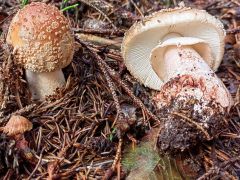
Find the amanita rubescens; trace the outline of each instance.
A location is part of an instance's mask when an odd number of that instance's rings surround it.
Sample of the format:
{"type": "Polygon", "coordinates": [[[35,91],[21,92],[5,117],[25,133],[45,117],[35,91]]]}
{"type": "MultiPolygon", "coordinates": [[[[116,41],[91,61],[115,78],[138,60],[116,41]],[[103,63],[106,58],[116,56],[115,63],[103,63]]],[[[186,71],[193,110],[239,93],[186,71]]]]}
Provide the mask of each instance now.
{"type": "Polygon", "coordinates": [[[67,66],[71,62],[74,51],[74,39],[71,33],[68,20],[56,7],[39,2],[35,2],[25,6],[23,9],[19,10],[13,19],[10,25],[7,37],[7,42],[13,46],[15,58],[18,64],[22,65],[26,70],[26,76],[33,99],[43,100],[46,95],[51,95],[58,87],[62,87],[65,83],[65,79],[61,69],[67,66]]]}
{"type": "Polygon", "coordinates": [[[122,51],[125,63],[130,72],[141,82],[146,86],[160,91],[154,99],[160,110],[163,121],[158,141],[158,147],[163,151],[187,150],[199,141],[209,140],[218,135],[226,124],[224,116],[232,104],[231,95],[218,77],[214,73],[219,66],[224,52],[224,40],[225,32],[221,22],[203,10],[182,7],[173,9],[165,9],[146,17],[141,21],[134,24],[126,34],[122,44],[122,51]]]}

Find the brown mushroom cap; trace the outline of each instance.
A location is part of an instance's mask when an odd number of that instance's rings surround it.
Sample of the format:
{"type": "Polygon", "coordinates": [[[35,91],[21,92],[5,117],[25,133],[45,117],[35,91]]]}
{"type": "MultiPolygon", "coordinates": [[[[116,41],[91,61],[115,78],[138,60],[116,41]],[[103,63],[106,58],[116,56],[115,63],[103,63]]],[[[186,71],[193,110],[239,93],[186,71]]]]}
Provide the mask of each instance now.
{"type": "Polygon", "coordinates": [[[22,116],[18,115],[13,115],[5,126],[2,128],[3,132],[10,136],[15,136],[13,135],[21,134],[32,129],[32,124],[29,120],[22,116]]]}
{"type": "Polygon", "coordinates": [[[66,67],[71,61],[73,56],[74,48],[74,39],[70,31],[69,22],[65,16],[56,7],[39,2],[35,2],[25,6],[23,9],[19,10],[13,19],[10,25],[9,30],[7,37],[7,42],[13,46],[16,54],[16,61],[26,69],[36,72],[48,72],[57,70],[66,67]]]}

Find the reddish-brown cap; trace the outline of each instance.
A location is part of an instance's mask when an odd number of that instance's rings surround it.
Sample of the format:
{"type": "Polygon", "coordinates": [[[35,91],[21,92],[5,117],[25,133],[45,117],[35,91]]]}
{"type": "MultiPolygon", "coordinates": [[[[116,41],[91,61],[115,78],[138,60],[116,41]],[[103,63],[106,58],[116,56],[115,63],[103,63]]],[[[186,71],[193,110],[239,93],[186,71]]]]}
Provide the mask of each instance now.
{"type": "Polygon", "coordinates": [[[18,115],[12,115],[7,124],[2,128],[3,132],[10,136],[14,136],[18,134],[21,134],[32,129],[32,124],[29,120],[22,116],[18,115]]]}
{"type": "Polygon", "coordinates": [[[56,7],[39,2],[35,2],[25,6],[23,9],[19,10],[13,19],[10,25],[9,30],[7,37],[7,42],[13,46],[16,57],[17,62],[22,65],[26,69],[36,72],[45,72],[54,71],[66,67],[71,61],[73,56],[74,48],[74,39],[70,31],[69,22],[65,16],[56,7]]]}

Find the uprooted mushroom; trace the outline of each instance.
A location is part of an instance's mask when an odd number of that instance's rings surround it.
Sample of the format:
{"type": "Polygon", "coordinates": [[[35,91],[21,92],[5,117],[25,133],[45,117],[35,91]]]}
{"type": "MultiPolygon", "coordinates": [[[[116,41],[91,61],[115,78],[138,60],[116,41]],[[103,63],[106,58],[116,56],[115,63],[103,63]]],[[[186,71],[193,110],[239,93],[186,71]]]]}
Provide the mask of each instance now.
{"type": "Polygon", "coordinates": [[[142,83],[146,86],[159,91],[155,99],[154,99],[160,109],[159,114],[163,120],[158,141],[158,147],[163,151],[171,152],[180,150],[183,151],[190,148],[195,145],[200,141],[210,140],[218,135],[227,125],[225,118],[227,111],[232,105],[231,95],[218,77],[214,73],[219,66],[224,52],[224,40],[225,32],[221,22],[203,10],[182,7],[173,9],[165,9],[146,17],[141,21],[134,24],[126,34],[122,44],[122,52],[126,66],[133,75],[142,83]]]}
{"type": "Polygon", "coordinates": [[[51,95],[58,87],[62,87],[65,83],[65,79],[61,69],[67,66],[71,62],[74,51],[74,39],[71,33],[68,20],[56,7],[38,2],[27,5],[16,14],[10,25],[7,37],[7,42],[13,46],[15,58],[18,64],[22,65],[26,70],[26,76],[33,99],[43,100],[46,95],[51,95]]]}

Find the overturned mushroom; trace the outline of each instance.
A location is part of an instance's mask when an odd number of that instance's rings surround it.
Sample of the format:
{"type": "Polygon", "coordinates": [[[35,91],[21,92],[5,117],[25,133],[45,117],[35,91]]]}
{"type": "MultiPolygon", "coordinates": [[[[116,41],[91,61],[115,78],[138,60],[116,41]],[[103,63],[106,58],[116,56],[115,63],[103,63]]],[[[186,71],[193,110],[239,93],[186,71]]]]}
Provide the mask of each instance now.
{"type": "Polygon", "coordinates": [[[159,148],[163,151],[187,150],[199,141],[209,140],[218,135],[226,124],[223,117],[232,104],[231,96],[226,88],[219,78],[214,73],[219,66],[224,52],[224,39],[225,33],[222,23],[205,11],[183,7],[172,9],[165,9],[146,17],[141,21],[134,24],[126,34],[122,44],[122,51],[125,63],[130,72],[141,82],[146,86],[160,91],[155,99],[160,111],[161,117],[165,119],[161,129],[158,141],[159,148]]]}
{"type": "Polygon", "coordinates": [[[67,66],[71,62],[74,51],[74,39],[71,33],[68,20],[56,7],[37,2],[27,5],[16,14],[10,25],[6,41],[14,47],[14,52],[17,63],[23,66],[26,70],[26,76],[32,95],[33,99],[38,99],[42,100],[46,97],[44,96],[53,94],[55,89],[64,85],[65,83],[65,79],[61,69],[67,66]]]}

